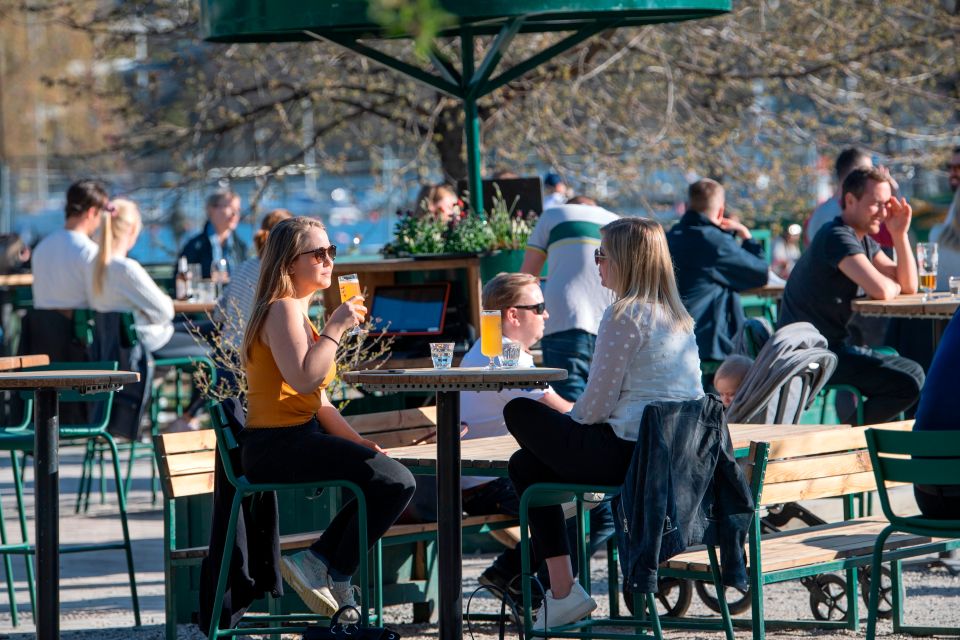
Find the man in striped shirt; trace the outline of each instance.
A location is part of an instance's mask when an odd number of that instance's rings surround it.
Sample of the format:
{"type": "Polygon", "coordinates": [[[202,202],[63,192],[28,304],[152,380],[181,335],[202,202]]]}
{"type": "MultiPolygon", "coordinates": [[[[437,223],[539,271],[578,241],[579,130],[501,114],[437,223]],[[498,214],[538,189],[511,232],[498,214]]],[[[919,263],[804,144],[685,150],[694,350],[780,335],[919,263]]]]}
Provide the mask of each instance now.
{"type": "Polygon", "coordinates": [[[563,205],[544,210],[529,238],[521,272],[539,276],[546,261],[548,269],[544,297],[549,316],[541,343],[544,366],[567,369],[568,379],[553,384],[554,390],[567,401],[575,402],[585,388],[600,320],[605,310],[613,301],[613,294],[601,285],[598,268],[594,260],[594,252],[600,245],[600,228],[620,216],[595,205],[593,199],[578,196],[563,205]]]}

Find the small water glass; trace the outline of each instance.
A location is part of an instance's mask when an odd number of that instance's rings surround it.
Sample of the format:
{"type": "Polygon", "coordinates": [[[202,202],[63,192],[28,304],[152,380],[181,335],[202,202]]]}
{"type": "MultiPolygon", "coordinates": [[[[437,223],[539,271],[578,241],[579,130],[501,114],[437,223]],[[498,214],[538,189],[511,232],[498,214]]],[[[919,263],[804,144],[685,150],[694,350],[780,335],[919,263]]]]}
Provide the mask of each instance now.
{"type": "Polygon", "coordinates": [[[960,297],[960,276],[950,276],[948,280],[949,288],[951,293],[953,297],[960,297]]]}
{"type": "Polygon", "coordinates": [[[454,343],[430,343],[430,349],[433,365],[435,369],[451,369],[454,349],[454,343]]]}
{"type": "Polygon", "coordinates": [[[518,367],[522,347],[520,343],[514,342],[504,343],[502,347],[502,354],[500,357],[500,364],[502,368],[514,368],[518,367]]]}

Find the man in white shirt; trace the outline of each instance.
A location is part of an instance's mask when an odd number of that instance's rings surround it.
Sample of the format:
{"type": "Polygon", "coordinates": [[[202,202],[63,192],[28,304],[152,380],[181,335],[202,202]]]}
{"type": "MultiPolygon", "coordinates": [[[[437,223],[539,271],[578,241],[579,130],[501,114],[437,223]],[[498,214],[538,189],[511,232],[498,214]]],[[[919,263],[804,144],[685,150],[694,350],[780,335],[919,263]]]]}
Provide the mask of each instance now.
{"type": "Polygon", "coordinates": [[[87,274],[98,251],[98,245],[89,237],[99,228],[102,217],[101,212],[110,210],[110,200],[105,188],[101,183],[91,180],[81,180],[71,185],[67,191],[65,211],[66,216],[65,227],[48,235],[34,248],[32,260],[33,286],[33,308],[39,310],[71,310],[91,307],[87,274]]]}
{"type": "Polygon", "coordinates": [[[541,343],[544,366],[567,369],[569,378],[553,386],[558,394],[571,402],[576,401],[585,388],[600,320],[605,310],[614,300],[613,294],[601,285],[593,253],[600,245],[600,228],[618,218],[617,214],[599,207],[589,198],[579,196],[564,205],[544,210],[528,240],[521,272],[539,276],[546,261],[549,267],[544,297],[550,314],[541,343]]]}

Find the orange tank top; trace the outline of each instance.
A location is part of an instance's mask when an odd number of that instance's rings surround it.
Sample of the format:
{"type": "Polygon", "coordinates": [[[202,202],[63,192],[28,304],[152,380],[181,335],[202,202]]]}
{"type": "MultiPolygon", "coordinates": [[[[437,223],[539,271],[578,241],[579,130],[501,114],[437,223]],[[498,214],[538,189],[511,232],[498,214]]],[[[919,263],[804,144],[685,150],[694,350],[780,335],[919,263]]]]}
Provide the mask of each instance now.
{"type": "MultiPolygon", "coordinates": [[[[321,394],[334,377],[336,372],[336,365],[332,365],[319,387],[311,393],[300,394],[284,380],[270,349],[259,337],[252,347],[246,368],[247,382],[247,428],[264,428],[293,426],[303,424],[315,416],[321,405],[321,394]]],[[[319,333],[308,318],[314,343],[319,339],[319,333]]]]}

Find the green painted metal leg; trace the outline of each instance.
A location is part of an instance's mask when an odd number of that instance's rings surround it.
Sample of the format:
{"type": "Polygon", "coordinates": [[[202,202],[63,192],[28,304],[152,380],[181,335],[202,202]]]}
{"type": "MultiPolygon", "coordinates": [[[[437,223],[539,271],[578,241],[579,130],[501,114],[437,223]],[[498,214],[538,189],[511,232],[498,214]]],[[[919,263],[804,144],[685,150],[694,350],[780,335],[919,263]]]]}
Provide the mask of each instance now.
{"type": "MultiPolygon", "coordinates": [[[[224,553],[221,561],[211,614],[211,621],[207,636],[211,640],[216,640],[219,636],[219,620],[222,611],[224,595],[229,574],[230,563],[232,554],[224,553]]],[[[241,492],[237,491],[232,502],[224,544],[224,549],[232,549],[235,541],[237,524],[242,500],[244,496],[241,492]]]]}
{"type": "MultiPolygon", "coordinates": [[[[521,582],[523,603],[532,603],[532,580],[530,550],[530,538],[528,528],[529,492],[527,490],[521,498],[520,510],[521,556],[521,582]]],[[[531,614],[531,607],[525,606],[523,610],[523,625],[525,637],[530,637],[533,621],[531,614]]]]}
{"type": "Polygon", "coordinates": [[[760,549],[759,522],[755,517],[751,532],[751,538],[749,546],[749,574],[751,585],[751,611],[753,636],[754,640],[765,640],[765,632],[762,569],[760,549]]]}
{"type": "Polygon", "coordinates": [[[707,545],[708,555],[718,602],[721,610],[721,618],[723,623],[726,640],[734,640],[734,636],[733,627],[728,605],[725,596],[725,588],[723,585],[715,547],[707,545]]]}
{"type": "MultiPolygon", "coordinates": [[[[11,452],[11,459],[21,538],[23,543],[29,543],[22,477],[19,460],[16,452],[11,452]]],[[[35,580],[35,572],[32,554],[24,554],[25,569],[28,591],[32,612],[37,611],[35,580]]]]}
{"type": "Polygon", "coordinates": [[[656,640],[663,640],[662,630],[656,606],[655,594],[649,593],[646,596],[646,606],[649,617],[651,629],[656,640]]]}
{"type": "Polygon", "coordinates": [[[124,548],[127,564],[135,622],[136,628],[141,626],[141,618],[131,542],[129,532],[126,503],[123,480],[117,447],[115,442],[110,434],[104,433],[100,435],[106,442],[110,451],[116,486],[124,548]]]}
{"type": "Polygon", "coordinates": [[[905,618],[905,598],[904,587],[902,577],[902,562],[898,560],[891,563],[891,578],[893,614],[892,619],[894,633],[900,633],[902,629],[906,627],[905,618]]]}
{"type": "Polygon", "coordinates": [[[174,501],[164,499],[164,574],[165,588],[164,592],[165,598],[165,640],[177,640],[177,621],[176,603],[177,597],[176,574],[177,569],[172,564],[170,554],[176,547],[175,540],[175,525],[174,512],[175,506],[174,501]]]}
{"type": "MultiPolygon", "coordinates": [[[[871,575],[866,640],[874,640],[876,633],[876,624],[879,607],[879,590],[881,585],[882,567],[882,555],[886,540],[893,531],[893,526],[888,526],[877,536],[874,547],[871,569],[871,575]]],[[[899,598],[894,594],[894,618],[896,618],[899,598]]],[[[893,588],[897,591],[896,579],[893,588]]]]}
{"type": "Polygon", "coordinates": [[[610,618],[616,618],[620,616],[619,574],[617,548],[614,536],[607,540],[608,593],[610,613],[610,618]]]}
{"type": "Polygon", "coordinates": [[[88,483],[91,477],[94,452],[94,440],[88,440],[86,444],[84,456],[81,467],[81,475],[79,480],[76,503],[75,504],[75,513],[79,514],[81,510],[86,511],[86,507],[84,507],[84,490],[88,483]]]}
{"type": "Polygon", "coordinates": [[[375,546],[374,553],[374,603],[376,619],[376,625],[381,626],[384,624],[383,619],[383,590],[382,549],[382,541],[378,540],[375,546]]]}
{"type": "Polygon", "coordinates": [[[847,621],[847,628],[853,631],[859,631],[859,598],[858,569],[854,567],[846,570],[845,574],[847,583],[847,598],[848,602],[847,621]]]}
{"type": "MultiPolygon", "coordinates": [[[[106,501],[106,482],[104,460],[104,455],[102,450],[101,450],[97,459],[99,471],[99,486],[100,504],[103,505],[106,501]]],[[[112,453],[116,458],[118,465],[119,463],[119,452],[114,444],[112,453]]],[[[118,484],[122,484],[122,475],[118,473],[116,477],[118,484]]]]}
{"type": "MultiPolygon", "coordinates": [[[[8,595],[8,599],[11,613],[11,622],[13,627],[19,626],[19,617],[15,591],[12,563],[10,555],[4,552],[0,551],[3,556],[3,564],[6,581],[8,595]]],[[[8,543],[5,522],[3,515],[2,504],[0,504],[0,543],[5,547],[8,543]]]]}

